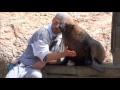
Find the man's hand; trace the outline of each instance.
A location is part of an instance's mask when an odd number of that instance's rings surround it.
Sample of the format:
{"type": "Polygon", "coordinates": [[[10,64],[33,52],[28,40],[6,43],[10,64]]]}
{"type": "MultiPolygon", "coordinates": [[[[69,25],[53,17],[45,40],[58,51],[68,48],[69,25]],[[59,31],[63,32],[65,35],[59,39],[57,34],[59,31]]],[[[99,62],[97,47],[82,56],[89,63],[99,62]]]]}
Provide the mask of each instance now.
{"type": "Polygon", "coordinates": [[[52,60],[46,63],[51,64],[55,64],[59,62],[60,62],[59,58],[58,60],[52,60]]]}
{"type": "Polygon", "coordinates": [[[65,57],[69,56],[70,57],[75,57],[76,56],[76,52],[74,51],[68,50],[68,48],[65,48],[67,49],[63,52],[49,53],[47,56],[46,63],[53,62],[51,61],[56,62],[62,58],[65,57]]]}
{"type": "Polygon", "coordinates": [[[33,68],[37,69],[41,69],[45,67],[46,63],[39,60],[39,61],[36,62],[33,66],[33,68]]]}
{"type": "Polygon", "coordinates": [[[75,57],[76,56],[76,52],[74,51],[68,50],[68,48],[67,46],[64,52],[65,56],[75,57]]]}

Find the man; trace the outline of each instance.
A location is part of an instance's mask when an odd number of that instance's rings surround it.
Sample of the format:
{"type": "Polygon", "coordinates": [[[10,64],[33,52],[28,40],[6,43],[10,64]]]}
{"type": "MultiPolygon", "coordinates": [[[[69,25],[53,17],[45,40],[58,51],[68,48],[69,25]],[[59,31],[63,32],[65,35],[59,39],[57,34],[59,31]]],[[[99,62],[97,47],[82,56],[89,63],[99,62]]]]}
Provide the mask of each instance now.
{"type": "Polygon", "coordinates": [[[65,12],[63,13],[57,13],[54,18],[53,17],[52,23],[45,27],[43,27],[39,29],[33,34],[28,43],[28,45],[25,51],[21,57],[19,58],[17,63],[15,67],[13,67],[6,76],[6,78],[42,78],[41,69],[48,63],[54,63],[59,62],[61,58],[63,58],[67,56],[71,56],[72,57],[76,56],[76,52],[75,51],[71,51],[64,47],[62,40],[62,36],[61,31],[59,28],[59,26],[63,19],[67,18],[71,18],[70,17],[67,12],[66,14],[65,12]]]}

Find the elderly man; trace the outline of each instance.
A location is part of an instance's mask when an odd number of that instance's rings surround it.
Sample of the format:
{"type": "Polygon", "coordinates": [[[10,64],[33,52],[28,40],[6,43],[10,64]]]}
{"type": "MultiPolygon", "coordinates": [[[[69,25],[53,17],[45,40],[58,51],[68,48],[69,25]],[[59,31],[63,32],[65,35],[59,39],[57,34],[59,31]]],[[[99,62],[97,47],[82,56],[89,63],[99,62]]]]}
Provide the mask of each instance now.
{"type": "Polygon", "coordinates": [[[47,26],[43,27],[39,29],[33,34],[28,43],[28,45],[25,51],[22,56],[18,59],[18,61],[13,69],[10,70],[6,76],[6,78],[42,78],[41,68],[42,69],[48,63],[54,63],[59,62],[60,59],[66,57],[66,56],[70,56],[72,57],[76,56],[76,52],[75,51],[71,51],[64,47],[62,40],[62,36],[61,31],[59,27],[59,25],[62,21],[62,20],[66,18],[70,18],[69,14],[64,12],[62,13],[60,12],[56,14],[52,21],[52,24],[50,24],[47,26]]]}

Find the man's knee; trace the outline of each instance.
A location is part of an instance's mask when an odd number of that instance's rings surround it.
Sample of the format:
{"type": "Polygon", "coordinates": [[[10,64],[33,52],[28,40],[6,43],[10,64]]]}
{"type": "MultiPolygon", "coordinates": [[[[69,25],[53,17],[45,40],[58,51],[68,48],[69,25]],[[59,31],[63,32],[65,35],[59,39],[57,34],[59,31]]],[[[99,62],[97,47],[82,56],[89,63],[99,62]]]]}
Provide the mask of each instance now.
{"type": "Polygon", "coordinates": [[[42,78],[42,76],[41,72],[35,71],[31,73],[32,78],[42,78]]]}
{"type": "Polygon", "coordinates": [[[26,78],[42,78],[42,73],[38,70],[33,70],[29,72],[23,77],[26,78]]]}

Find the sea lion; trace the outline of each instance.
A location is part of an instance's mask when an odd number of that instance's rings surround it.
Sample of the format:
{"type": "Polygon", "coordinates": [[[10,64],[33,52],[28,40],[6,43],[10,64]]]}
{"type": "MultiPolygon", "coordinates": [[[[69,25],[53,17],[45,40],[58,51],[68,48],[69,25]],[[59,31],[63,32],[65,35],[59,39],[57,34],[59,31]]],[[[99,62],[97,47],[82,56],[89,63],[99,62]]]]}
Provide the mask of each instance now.
{"type": "Polygon", "coordinates": [[[69,50],[73,50],[76,51],[77,56],[73,57],[65,57],[65,58],[62,62],[58,63],[60,65],[67,64],[69,60],[73,61],[74,62],[76,66],[80,66],[83,65],[91,67],[101,72],[104,72],[105,71],[105,67],[104,69],[100,64],[102,64],[105,58],[106,52],[105,54],[105,50],[102,44],[98,41],[94,39],[83,29],[75,22],[71,19],[64,19],[63,22],[61,22],[59,27],[61,30],[63,38],[64,45],[68,47],[69,50]]]}

